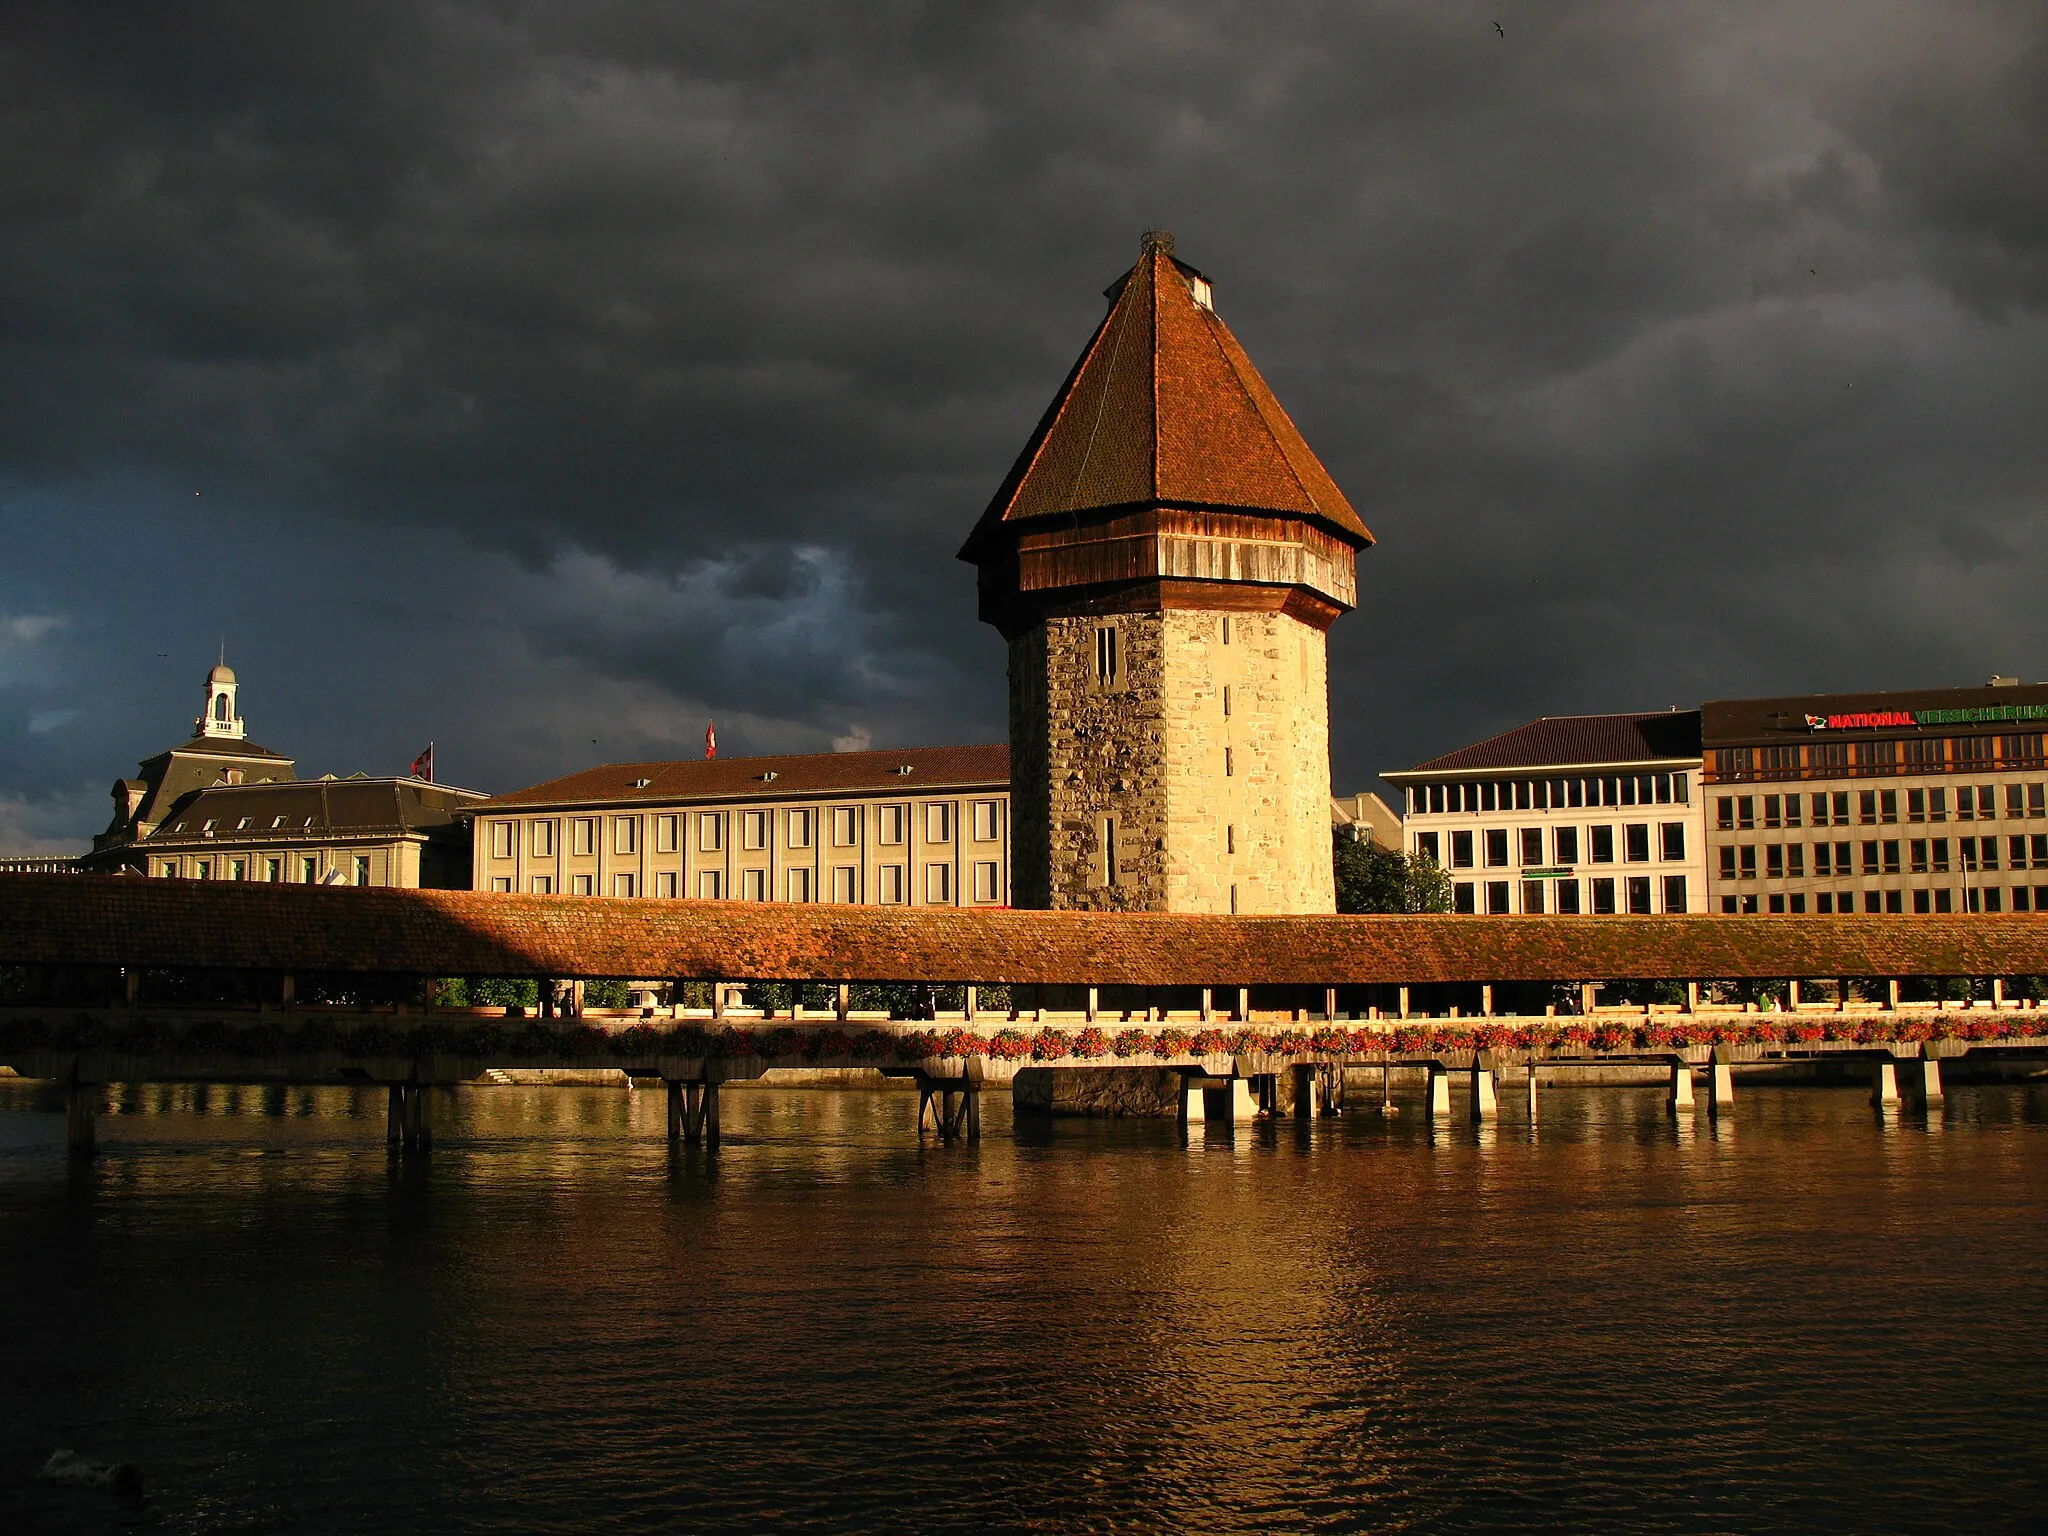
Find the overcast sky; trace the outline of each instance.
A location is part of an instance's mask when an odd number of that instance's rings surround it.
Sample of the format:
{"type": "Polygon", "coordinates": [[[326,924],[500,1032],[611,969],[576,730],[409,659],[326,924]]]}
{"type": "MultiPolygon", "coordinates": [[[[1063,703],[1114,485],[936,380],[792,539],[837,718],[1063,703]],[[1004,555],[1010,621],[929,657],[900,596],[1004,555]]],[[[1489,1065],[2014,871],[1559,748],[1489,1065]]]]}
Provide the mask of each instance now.
{"type": "Polygon", "coordinates": [[[2048,6],[1865,0],[1828,4],[906,4],[87,5],[10,0],[0,12],[0,852],[75,849],[107,820],[107,785],[186,733],[223,637],[253,739],[298,756],[301,772],[399,771],[432,739],[445,779],[498,791],[599,762],[696,754],[710,716],[726,753],[998,740],[1004,728],[1003,653],[953,555],[1154,225],[1216,280],[1217,305],[1380,541],[1360,559],[1361,606],[1331,636],[1336,790],[1539,714],[1690,705],[1710,696],[1976,683],[1992,672],[2048,676],[2048,6]]]}

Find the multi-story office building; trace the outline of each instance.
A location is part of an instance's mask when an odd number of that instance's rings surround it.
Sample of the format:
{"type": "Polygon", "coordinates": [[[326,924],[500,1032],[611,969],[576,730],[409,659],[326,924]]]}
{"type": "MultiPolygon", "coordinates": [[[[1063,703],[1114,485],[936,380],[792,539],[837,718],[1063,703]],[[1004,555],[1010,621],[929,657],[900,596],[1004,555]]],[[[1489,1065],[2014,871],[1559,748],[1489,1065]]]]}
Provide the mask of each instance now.
{"type": "Polygon", "coordinates": [[[2048,725],[2048,685],[2023,686],[1999,680],[1979,688],[1711,702],[1703,706],[1704,798],[1709,804],[1711,910],[1726,913],[1920,913],[2048,910],[2048,768],[2042,745],[2048,725]]]}
{"type": "Polygon", "coordinates": [[[1382,775],[1406,794],[1404,833],[1409,851],[1432,857],[1452,874],[1455,911],[1466,913],[1546,913],[1612,915],[1701,912],[1706,885],[1701,810],[1695,784],[1701,767],[1700,715],[1696,710],[1663,713],[1546,717],[1405,770],[1382,775]]]}
{"type": "Polygon", "coordinates": [[[924,905],[1007,905],[1009,901],[1009,754],[1003,745],[606,765],[498,797],[474,807],[473,878],[477,890],[630,897],[924,905]]]}

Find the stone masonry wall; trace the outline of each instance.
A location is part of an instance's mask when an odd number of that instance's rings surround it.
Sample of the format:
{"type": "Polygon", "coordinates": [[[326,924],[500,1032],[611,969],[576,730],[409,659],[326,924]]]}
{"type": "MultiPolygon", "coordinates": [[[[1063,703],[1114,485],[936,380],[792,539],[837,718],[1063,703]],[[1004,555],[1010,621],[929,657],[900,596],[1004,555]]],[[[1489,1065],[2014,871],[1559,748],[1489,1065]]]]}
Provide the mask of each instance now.
{"type": "Polygon", "coordinates": [[[1230,644],[1222,643],[1224,615],[1209,610],[1050,618],[1011,643],[1013,902],[1020,907],[1230,913],[1248,913],[1334,912],[1330,851],[1327,686],[1323,635],[1311,626],[1274,613],[1232,613],[1230,644]],[[1096,629],[1116,624],[1122,669],[1121,686],[1105,691],[1095,681],[1096,629]],[[1116,879],[1103,879],[1101,829],[1104,817],[1115,818],[1118,849],[1116,879]]]}

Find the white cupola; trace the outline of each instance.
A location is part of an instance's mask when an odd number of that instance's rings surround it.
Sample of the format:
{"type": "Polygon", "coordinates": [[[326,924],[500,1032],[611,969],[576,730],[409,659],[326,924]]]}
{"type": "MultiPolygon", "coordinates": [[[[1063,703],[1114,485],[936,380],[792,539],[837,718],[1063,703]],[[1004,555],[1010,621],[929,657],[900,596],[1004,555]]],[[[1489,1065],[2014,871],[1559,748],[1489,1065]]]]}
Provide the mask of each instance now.
{"type": "Polygon", "coordinates": [[[244,723],[237,710],[238,686],[234,672],[224,664],[224,652],[221,663],[209,671],[202,715],[195,722],[196,734],[201,738],[242,740],[245,735],[244,723]]]}

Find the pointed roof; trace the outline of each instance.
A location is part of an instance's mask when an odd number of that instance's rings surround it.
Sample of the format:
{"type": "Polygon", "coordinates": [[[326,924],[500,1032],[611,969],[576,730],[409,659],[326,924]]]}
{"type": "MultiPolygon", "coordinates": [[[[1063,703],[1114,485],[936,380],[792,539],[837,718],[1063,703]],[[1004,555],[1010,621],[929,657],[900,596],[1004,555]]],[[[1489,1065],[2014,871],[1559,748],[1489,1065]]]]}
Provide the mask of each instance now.
{"type": "Polygon", "coordinates": [[[1139,262],[1108,291],[1112,306],[968,540],[966,558],[999,524],[1112,507],[1163,503],[1277,513],[1314,519],[1362,544],[1373,539],[1210,303],[1211,284],[1203,274],[1173,257],[1171,234],[1148,231],[1139,262]]]}

